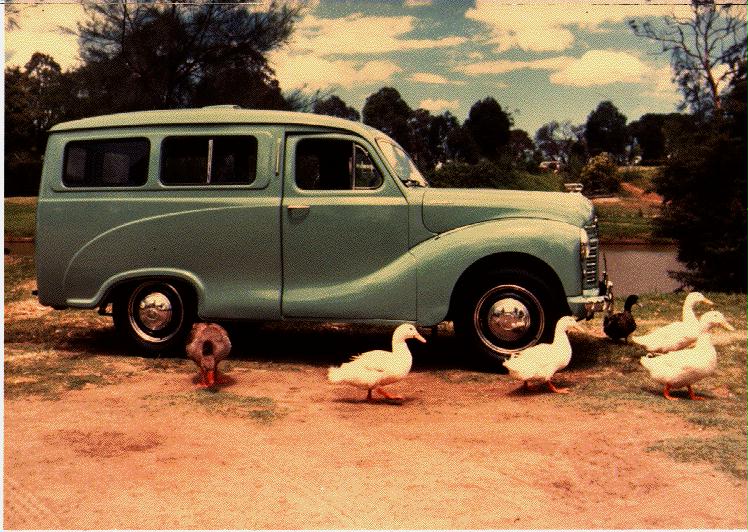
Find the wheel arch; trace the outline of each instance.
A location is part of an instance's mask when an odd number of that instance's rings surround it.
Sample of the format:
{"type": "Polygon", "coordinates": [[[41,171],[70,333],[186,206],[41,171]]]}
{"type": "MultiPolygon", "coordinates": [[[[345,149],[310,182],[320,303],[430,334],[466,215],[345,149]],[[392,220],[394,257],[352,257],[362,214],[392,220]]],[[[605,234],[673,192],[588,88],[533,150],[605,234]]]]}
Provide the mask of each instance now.
{"type": "Polygon", "coordinates": [[[203,299],[204,288],[201,282],[193,275],[179,270],[161,271],[146,271],[125,272],[108,280],[99,292],[103,295],[95,298],[90,307],[104,308],[115,300],[122,291],[144,282],[156,281],[175,284],[179,289],[184,291],[185,296],[191,298],[191,302],[199,314],[200,304],[203,299]]]}
{"type": "Polygon", "coordinates": [[[559,306],[558,310],[563,314],[570,312],[561,280],[552,267],[536,256],[527,253],[508,251],[485,256],[473,263],[464,270],[457,280],[450,296],[449,308],[446,319],[453,319],[459,301],[470,282],[485,272],[503,270],[522,270],[532,274],[542,279],[552,293],[559,306]]]}

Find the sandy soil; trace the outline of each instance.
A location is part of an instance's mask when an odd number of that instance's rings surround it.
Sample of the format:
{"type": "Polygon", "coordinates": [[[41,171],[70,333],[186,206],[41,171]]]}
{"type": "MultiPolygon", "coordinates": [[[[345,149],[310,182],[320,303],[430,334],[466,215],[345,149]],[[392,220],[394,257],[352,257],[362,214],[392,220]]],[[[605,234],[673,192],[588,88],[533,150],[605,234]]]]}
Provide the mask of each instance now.
{"type": "MultiPolygon", "coordinates": [[[[508,377],[453,368],[417,370],[390,389],[407,397],[401,404],[383,401],[368,404],[360,390],[326,384],[324,363],[269,362],[246,359],[231,363],[230,383],[217,393],[226,398],[273,398],[274,416],[256,418],[184,398],[195,397],[194,369],[187,364],[161,371],[142,371],[160,361],[121,356],[115,363],[124,376],[119,383],[65,392],[61,400],[23,399],[5,401],[4,524],[6,528],[694,528],[746,528],[746,484],[722,473],[709,464],[679,463],[646,448],[660,439],[690,435],[697,429],[680,418],[629,406],[612,411],[585,409],[582,400],[538,390],[524,393],[508,377]]],[[[579,374],[559,374],[559,383],[573,386],[579,374]]]]}

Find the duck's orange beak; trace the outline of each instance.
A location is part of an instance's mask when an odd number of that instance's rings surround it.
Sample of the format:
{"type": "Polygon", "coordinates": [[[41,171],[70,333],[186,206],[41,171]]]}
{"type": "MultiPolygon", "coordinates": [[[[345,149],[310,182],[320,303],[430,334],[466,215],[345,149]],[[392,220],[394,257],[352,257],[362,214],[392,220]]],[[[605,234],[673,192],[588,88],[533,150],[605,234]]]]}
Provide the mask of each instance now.
{"type": "Polygon", "coordinates": [[[414,338],[418,340],[423,343],[426,343],[426,339],[423,336],[416,332],[414,338]]]}

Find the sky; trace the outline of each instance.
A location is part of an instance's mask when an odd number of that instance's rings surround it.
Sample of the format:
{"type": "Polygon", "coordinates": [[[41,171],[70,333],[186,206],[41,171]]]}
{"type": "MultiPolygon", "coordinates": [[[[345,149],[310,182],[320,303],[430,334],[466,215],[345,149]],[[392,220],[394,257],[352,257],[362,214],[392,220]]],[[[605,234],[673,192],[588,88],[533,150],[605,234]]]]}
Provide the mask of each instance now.
{"type": "MultiPolygon", "coordinates": [[[[268,56],[283,90],[320,90],[337,95],[360,112],[367,97],[386,85],[397,89],[411,108],[424,108],[435,114],[448,110],[463,122],[475,102],[490,96],[511,114],[515,125],[533,135],[541,125],[553,120],[582,124],[601,101],[611,100],[630,122],[649,112],[666,113],[675,111],[680,97],[671,79],[669,56],[659,53],[659,44],[635,36],[626,22],[631,19],[653,19],[686,9],[682,0],[596,0],[592,1],[560,0],[448,0],[344,1],[317,0],[305,2],[303,16],[289,42],[268,56]]],[[[76,36],[59,31],[60,26],[73,28],[84,15],[79,4],[69,1],[35,4],[21,12],[19,28],[5,32],[6,66],[24,65],[35,50],[51,55],[65,69],[74,68],[79,58],[76,36]]]]}

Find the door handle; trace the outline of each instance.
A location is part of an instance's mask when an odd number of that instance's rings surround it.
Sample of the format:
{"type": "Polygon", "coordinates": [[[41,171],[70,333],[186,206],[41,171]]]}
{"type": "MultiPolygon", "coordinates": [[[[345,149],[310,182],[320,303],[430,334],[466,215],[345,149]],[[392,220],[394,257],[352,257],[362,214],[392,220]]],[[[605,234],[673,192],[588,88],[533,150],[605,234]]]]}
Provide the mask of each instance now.
{"type": "Polygon", "coordinates": [[[308,214],[310,210],[310,205],[287,205],[287,207],[289,218],[299,220],[305,218],[308,214]]]}

